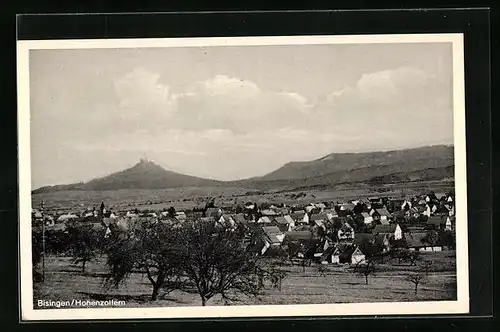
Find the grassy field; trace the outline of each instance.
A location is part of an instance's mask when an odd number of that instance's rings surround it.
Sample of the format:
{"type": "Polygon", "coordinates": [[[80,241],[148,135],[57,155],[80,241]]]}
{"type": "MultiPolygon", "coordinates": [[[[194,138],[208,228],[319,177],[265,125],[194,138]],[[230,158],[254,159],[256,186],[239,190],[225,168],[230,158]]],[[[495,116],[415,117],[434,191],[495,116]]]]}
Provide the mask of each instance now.
{"type": "MultiPolygon", "coordinates": [[[[419,287],[418,294],[414,295],[414,285],[405,279],[405,275],[417,268],[406,266],[398,266],[393,263],[378,264],[375,276],[370,276],[366,286],[364,276],[358,276],[347,266],[328,265],[325,274],[318,273],[317,265],[308,266],[304,272],[302,267],[289,265],[283,268],[290,273],[283,281],[281,291],[266,285],[265,294],[259,298],[240,298],[232,305],[311,304],[410,301],[456,300],[455,251],[445,251],[432,253],[422,253],[422,258],[435,261],[426,279],[419,287]]],[[[104,287],[105,266],[103,260],[88,264],[86,273],[82,273],[80,267],[72,266],[68,257],[46,257],[46,282],[35,284],[34,293],[35,310],[38,299],[60,301],[76,299],[85,300],[124,300],[127,307],[149,307],[196,306],[201,305],[199,297],[196,293],[190,293],[175,291],[154,302],[150,301],[151,287],[146,277],[139,274],[133,274],[124,285],[117,289],[104,287]]],[[[220,298],[213,298],[206,305],[225,305],[220,298]]]]}

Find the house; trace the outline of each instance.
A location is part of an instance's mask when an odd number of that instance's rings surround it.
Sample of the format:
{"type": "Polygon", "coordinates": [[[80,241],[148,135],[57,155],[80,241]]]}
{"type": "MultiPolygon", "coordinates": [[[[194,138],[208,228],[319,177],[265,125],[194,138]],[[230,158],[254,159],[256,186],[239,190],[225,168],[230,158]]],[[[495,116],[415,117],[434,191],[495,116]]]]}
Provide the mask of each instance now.
{"type": "Polygon", "coordinates": [[[60,216],[57,218],[57,222],[60,223],[65,222],[70,220],[74,220],[78,218],[78,216],[74,214],[68,213],[69,214],[64,214],[60,216]]]}
{"type": "Polygon", "coordinates": [[[332,263],[334,263],[354,265],[365,260],[365,255],[357,245],[340,245],[335,248],[330,259],[332,263]]]}
{"type": "Polygon", "coordinates": [[[231,215],[221,215],[219,219],[217,221],[218,224],[226,227],[235,228],[236,224],[236,223],[232,217],[231,215]]]}
{"type": "Polygon", "coordinates": [[[316,230],[316,232],[321,232],[322,235],[326,230],[327,228],[325,224],[326,221],[320,220],[316,220],[312,226],[314,227],[312,228],[316,230]]]}
{"type": "Polygon", "coordinates": [[[311,205],[307,205],[304,209],[307,213],[311,213],[311,212],[315,207],[316,206],[309,204],[311,205]]]}
{"type": "Polygon", "coordinates": [[[391,215],[385,207],[381,207],[383,208],[373,209],[372,209],[371,213],[371,217],[372,217],[374,221],[387,221],[391,215]]]}
{"type": "Polygon", "coordinates": [[[426,204],[425,206],[425,210],[421,213],[424,215],[428,217],[430,217],[432,213],[431,208],[429,204],[426,204]]]}
{"type": "Polygon", "coordinates": [[[410,200],[406,200],[406,198],[401,205],[401,210],[410,210],[412,208],[412,204],[410,200]]]}
{"type": "Polygon", "coordinates": [[[246,222],[246,221],[245,217],[243,213],[239,213],[237,214],[232,214],[231,216],[233,220],[234,220],[236,224],[242,224],[246,222]]]}
{"type": "Polygon", "coordinates": [[[217,220],[213,217],[202,217],[198,220],[200,220],[200,222],[210,224],[216,225],[215,224],[217,220]]]}
{"type": "Polygon", "coordinates": [[[257,221],[257,223],[271,223],[271,219],[267,216],[264,216],[260,218],[257,221]]]}
{"type": "Polygon", "coordinates": [[[205,217],[209,217],[218,218],[222,215],[223,212],[222,209],[213,207],[215,208],[207,208],[204,214],[205,217]]]}
{"type": "Polygon", "coordinates": [[[282,216],[274,218],[273,223],[276,223],[278,228],[283,232],[290,231],[292,230],[293,219],[292,221],[292,225],[285,217],[280,217],[282,216]]]}
{"type": "Polygon", "coordinates": [[[316,203],[314,204],[315,206],[323,211],[325,208],[326,210],[326,206],[325,204],[320,202],[321,203],[316,203]]]}
{"type": "Polygon", "coordinates": [[[444,230],[446,227],[447,218],[446,218],[439,216],[432,216],[427,219],[426,228],[428,230],[433,230],[437,231],[444,230]]]}
{"type": "Polygon", "coordinates": [[[371,224],[373,221],[373,217],[367,212],[362,212],[361,215],[363,218],[364,223],[367,224],[371,224]]]}
{"type": "Polygon", "coordinates": [[[455,208],[454,206],[450,206],[448,207],[449,213],[448,215],[451,217],[455,216],[455,208]]]}
{"type": "Polygon", "coordinates": [[[298,211],[294,212],[290,215],[291,217],[294,221],[296,225],[305,224],[309,224],[309,215],[303,211],[298,211]]]}
{"type": "Polygon", "coordinates": [[[112,218],[106,217],[102,219],[102,223],[105,227],[109,227],[111,223],[112,224],[115,223],[115,222],[117,218],[112,218]]]}
{"type": "Polygon", "coordinates": [[[442,250],[438,249],[435,250],[435,246],[429,242],[428,238],[428,234],[425,232],[417,232],[415,233],[409,233],[405,234],[405,238],[407,245],[408,249],[412,251],[440,251],[442,250]]]}
{"type": "Polygon", "coordinates": [[[309,230],[299,230],[301,231],[293,230],[295,231],[285,232],[285,237],[283,241],[284,243],[287,242],[299,242],[310,241],[313,239],[313,235],[311,231],[309,230]]]}
{"type": "Polygon", "coordinates": [[[262,216],[266,216],[271,217],[277,216],[280,214],[278,213],[272,209],[264,209],[260,211],[262,216]]]}
{"type": "Polygon", "coordinates": [[[338,246],[330,246],[323,251],[321,258],[321,263],[324,264],[332,263],[333,264],[339,264],[339,260],[340,250],[338,246]]]}
{"type": "Polygon", "coordinates": [[[354,204],[344,203],[345,204],[340,204],[340,211],[342,211],[351,212],[354,208],[355,205],[354,204]]]}
{"type": "Polygon", "coordinates": [[[35,219],[43,219],[43,214],[41,213],[42,212],[36,209],[33,209],[32,212],[32,218],[35,219]]]}
{"type": "Polygon", "coordinates": [[[355,233],[353,228],[347,222],[343,224],[343,225],[337,232],[337,239],[340,241],[349,241],[354,239],[355,233]]]}
{"type": "Polygon", "coordinates": [[[276,208],[275,210],[278,214],[279,215],[283,215],[281,216],[288,215],[290,212],[289,208],[285,207],[278,207],[280,208],[276,208]]]}
{"type": "Polygon", "coordinates": [[[335,211],[331,210],[328,210],[324,211],[324,212],[329,222],[331,222],[334,218],[338,217],[338,215],[335,211]]]}
{"type": "Polygon", "coordinates": [[[353,243],[362,249],[363,253],[366,255],[373,255],[379,253],[388,252],[391,248],[389,239],[389,235],[385,234],[356,233],[358,234],[355,234],[353,243]]]}
{"type": "Polygon", "coordinates": [[[291,225],[291,227],[295,227],[295,222],[293,218],[289,215],[284,215],[284,217],[287,222],[287,223],[291,225]]]}
{"type": "Polygon", "coordinates": [[[312,227],[309,225],[299,225],[301,226],[297,226],[294,230],[294,231],[303,232],[301,231],[306,231],[311,232],[312,227]]]}
{"type": "Polygon", "coordinates": [[[320,213],[322,214],[312,214],[309,219],[310,221],[310,223],[312,223],[321,227],[324,227],[324,223],[328,221],[328,218],[326,214],[320,213]]]}
{"type": "Polygon", "coordinates": [[[418,218],[421,214],[422,216],[426,210],[425,206],[413,206],[411,210],[410,211],[410,215],[414,217],[414,218],[418,218]]]}
{"type": "Polygon", "coordinates": [[[66,231],[67,225],[63,223],[58,223],[60,224],[55,224],[48,226],[47,230],[58,232],[62,232],[66,231]]]}
{"type": "Polygon", "coordinates": [[[393,240],[398,240],[402,239],[403,235],[403,233],[401,228],[397,223],[393,223],[393,224],[384,225],[382,224],[376,225],[372,232],[374,234],[386,234],[395,239],[393,240]]]}
{"type": "Polygon", "coordinates": [[[381,197],[375,196],[371,196],[373,197],[368,197],[368,201],[373,205],[374,204],[382,204],[382,200],[381,197]]]}
{"type": "Polygon", "coordinates": [[[255,208],[255,204],[251,203],[245,203],[244,207],[246,208],[244,209],[250,210],[254,210],[255,208]]]}
{"type": "Polygon", "coordinates": [[[179,211],[175,213],[175,218],[180,221],[184,221],[188,218],[187,217],[184,211],[179,211]]]}
{"type": "Polygon", "coordinates": [[[125,216],[130,218],[134,218],[138,217],[138,214],[128,211],[127,212],[125,216]]]}
{"type": "Polygon", "coordinates": [[[448,216],[447,218],[446,216],[445,230],[450,231],[456,230],[455,229],[455,218],[452,216],[448,216]]]}
{"type": "Polygon", "coordinates": [[[269,248],[274,247],[280,247],[286,235],[282,232],[280,230],[277,226],[264,226],[263,228],[262,226],[263,237],[262,239],[264,243],[260,253],[262,256],[269,248]]]}

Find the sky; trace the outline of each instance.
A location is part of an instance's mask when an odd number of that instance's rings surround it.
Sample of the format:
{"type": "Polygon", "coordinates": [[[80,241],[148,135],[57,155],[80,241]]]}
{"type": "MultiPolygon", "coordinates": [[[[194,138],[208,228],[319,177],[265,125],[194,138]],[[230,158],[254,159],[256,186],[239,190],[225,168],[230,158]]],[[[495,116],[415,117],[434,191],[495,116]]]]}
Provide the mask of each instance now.
{"type": "Polygon", "coordinates": [[[144,157],[168,169],[185,174],[221,180],[234,180],[267,174],[288,162],[312,160],[334,152],[355,152],[387,150],[453,143],[453,80],[451,43],[359,44],[236,46],[101,49],[30,50],[30,88],[32,187],[85,181],[131,167],[144,157]]]}

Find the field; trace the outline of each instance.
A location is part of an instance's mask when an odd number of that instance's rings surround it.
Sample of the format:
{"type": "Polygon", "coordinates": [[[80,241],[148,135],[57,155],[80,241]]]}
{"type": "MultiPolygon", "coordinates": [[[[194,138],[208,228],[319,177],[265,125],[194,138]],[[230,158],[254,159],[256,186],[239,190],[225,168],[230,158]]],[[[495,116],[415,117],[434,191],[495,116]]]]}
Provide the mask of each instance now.
{"type": "MultiPolygon", "coordinates": [[[[233,305],[307,304],[378,302],[456,300],[456,284],[455,251],[422,252],[422,259],[433,260],[434,264],[427,277],[418,288],[418,293],[414,295],[414,285],[405,279],[406,275],[417,268],[413,267],[395,265],[396,263],[379,264],[375,275],[369,277],[367,286],[363,276],[358,276],[347,266],[328,265],[326,273],[320,273],[316,264],[306,267],[305,271],[299,266],[287,264],[284,268],[289,274],[283,281],[281,290],[267,286],[264,295],[259,298],[240,297],[233,305]]],[[[116,289],[103,287],[104,276],[106,272],[103,259],[93,263],[88,264],[86,273],[82,273],[80,267],[71,265],[69,257],[52,257],[46,259],[45,282],[35,284],[34,293],[35,310],[37,306],[37,300],[69,301],[73,299],[88,300],[122,300],[126,302],[125,307],[149,307],[200,306],[200,299],[195,292],[190,293],[175,291],[153,302],[149,300],[151,291],[151,287],[146,277],[138,273],[133,274],[124,285],[116,289]]],[[[213,298],[206,305],[225,305],[220,298],[213,298]]]]}
{"type": "Polygon", "coordinates": [[[425,182],[414,182],[403,184],[391,184],[380,186],[371,186],[364,184],[348,184],[322,188],[307,188],[281,189],[266,191],[259,191],[252,189],[225,187],[184,188],[153,190],[132,189],[109,191],[68,191],[37,194],[32,196],[34,207],[38,207],[43,200],[47,211],[61,212],[70,211],[76,212],[93,206],[98,207],[102,201],[109,207],[116,211],[125,211],[137,208],[139,209],[162,210],[174,206],[178,211],[203,206],[209,198],[215,198],[217,206],[234,206],[234,204],[250,201],[260,203],[264,202],[294,204],[336,200],[357,199],[369,196],[395,196],[420,194],[431,190],[441,194],[453,188],[453,182],[445,181],[429,181],[425,182]],[[296,198],[297,194],[303,194],[296,198]]]}

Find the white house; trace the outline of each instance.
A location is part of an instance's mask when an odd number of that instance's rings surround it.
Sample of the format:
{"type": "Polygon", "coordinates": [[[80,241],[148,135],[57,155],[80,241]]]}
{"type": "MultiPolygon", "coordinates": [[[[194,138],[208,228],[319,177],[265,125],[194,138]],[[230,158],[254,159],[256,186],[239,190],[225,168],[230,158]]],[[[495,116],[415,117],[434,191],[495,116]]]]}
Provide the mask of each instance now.
{"type": "Polygon", "coordinates": [[[347,222],[338,230],[338,234],[337,235],[339,240],[350,240],[354,239],[354,230],[347,222]]]}
{"type": "Polygon", "coordinates": [[[401,240],[403,236],[403,232],[399,224],[390,224],[386,225],[376,225],[374,229],[373,230],[373,234],[387,234],[393,236],[395,240],[401,240]]]}
{"type": "Polygon", "coordinates": [[[68,213],[69,214],[64,214],[58,217],[57,221],[59,222],[63,222],[68,220],[77,219],[78,217],[78,216],[74,214],[68,213]]]}
{"type": "Polygon", "coordinates": [[[371,224],[373,222],[373,218],[370,214],[366,212],[362,212],[361,215],[362,215],[364,219],[364,223],[367,224],[371,224]]]}
{"type": "Polygon", "coordinates": [[[359,247],[356,247],[356,248],[352,254],[351,256],[351,260],[350,264],[354,265],[359,263],[365,260],[365,256],[362,252],[359,247]]]}
{"type": "Polygon", "coordinates": [[[424,215],[428,217],[432,216],[431,215],[431,209],[429,205],[427,203],[424,211],[423,214],[424,215]]]}
{"type": "Polygon", "coordinates": [[[223,215],[218,219],[218,223],[221,225],[233,228],[236,227],[236,223],[234,219],[229,215],[223,215]]]}
{"type": "Polygon", "coordinates": [[[260,218],[259,218],[257,222],[258,223],[271,223],[271,221],[269,217],[265,216],[264,216],[260,218]]]}
{"type": "Polygon", "coordinates": [[[139,216],[138,215],[129,211],[128,210],[125,216],[130,218],[134,218],[139,216]]]}
{"type": "Polygon", "coordinates": [[[450,216],[449,218],[448,216],[445,224],[445,230],[447,230],[451,231],[452,229],[452,224],[450,216]]]}

